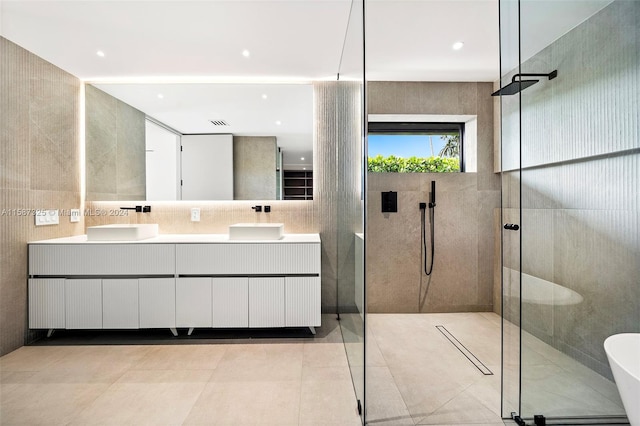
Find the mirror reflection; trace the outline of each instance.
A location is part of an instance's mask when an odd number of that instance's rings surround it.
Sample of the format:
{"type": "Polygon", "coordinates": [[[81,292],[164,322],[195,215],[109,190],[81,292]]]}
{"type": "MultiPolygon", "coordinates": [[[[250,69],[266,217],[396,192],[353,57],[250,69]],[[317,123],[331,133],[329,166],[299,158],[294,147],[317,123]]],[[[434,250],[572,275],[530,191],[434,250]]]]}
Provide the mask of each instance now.
{"type": "Polygon", "coordinates": [[[260,199],[269,200],[286,199],[298,200],[313,199],[313,88],[311,84],[233,84],[221,83],[149,84],[122,84],[94,83],[85,86],[85,124],[87,200],[243,200],[260,199]]]}

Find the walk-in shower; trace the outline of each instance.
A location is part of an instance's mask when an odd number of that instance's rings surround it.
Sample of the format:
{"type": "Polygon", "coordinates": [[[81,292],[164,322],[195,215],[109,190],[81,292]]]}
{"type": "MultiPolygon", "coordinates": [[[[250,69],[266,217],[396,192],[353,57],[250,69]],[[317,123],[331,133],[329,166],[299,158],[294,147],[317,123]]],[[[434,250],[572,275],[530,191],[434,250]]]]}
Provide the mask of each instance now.
{"type": "Polygon", "coordinates": [[[533,0],[500,0],[501,89],[493,93],[500,107],[500,172],[502,180],[501,224],[511,225],[500,229],[502,246],[502,285],[503,349],[502,416],[517,418],[527,424],[624,424],[627,419],[602,343],[611,335],[640,332],[640,285],[640,248],[639,227],[640,140],[638,136],[640,48],[640,2],[625,0],[605,1],[545,2],[533,0]],[[529,76],[553,79],[558,75],[562,78],[525,90],[537,81],[529,76]],[[593,195],[604,188],[605,199],[593,195]],[[549,75],[537,73],[554,69],[549,75]]]}

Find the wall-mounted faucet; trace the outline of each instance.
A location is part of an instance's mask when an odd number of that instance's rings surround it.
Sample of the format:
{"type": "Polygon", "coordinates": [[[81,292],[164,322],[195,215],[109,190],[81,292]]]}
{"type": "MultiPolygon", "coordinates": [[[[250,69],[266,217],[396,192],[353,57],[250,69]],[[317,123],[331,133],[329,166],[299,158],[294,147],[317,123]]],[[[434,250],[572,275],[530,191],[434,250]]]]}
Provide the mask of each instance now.
{"type": "Polygon", "coordinates": [[[138,206],[140,205],[133,207],[120,207],[120,209],[125,210],[134,210],[137,212],[147,213],[151,212],[151,206],[138,206]]]}
{"type": "Polygon", "coordinates": [[[251,208],[257,213],[262,211],[262,206],[258,205],[256,206],[252,206],[251,208]]]}

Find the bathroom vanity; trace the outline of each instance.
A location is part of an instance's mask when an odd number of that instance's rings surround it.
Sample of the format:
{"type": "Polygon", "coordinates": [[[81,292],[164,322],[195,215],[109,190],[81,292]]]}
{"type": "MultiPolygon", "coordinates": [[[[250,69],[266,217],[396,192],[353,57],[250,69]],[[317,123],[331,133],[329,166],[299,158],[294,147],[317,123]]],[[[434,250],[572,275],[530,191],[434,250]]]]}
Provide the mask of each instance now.
{"type": "Polygon", "coordinates": [[[48,329],[50,334],[56,329],[125,329],[168,328],[177,336],[177,328],[188,328],[190,335],[194,328],[242,328],[307,327],[315,334],[315,328],[321,325],[320,239],[318,234],[287,234],[277,240],[232,240],[225,234],[164,235],[137,241],[89,241],[85,235],[33,242],[29,243],[29,329],[48,329]]]}

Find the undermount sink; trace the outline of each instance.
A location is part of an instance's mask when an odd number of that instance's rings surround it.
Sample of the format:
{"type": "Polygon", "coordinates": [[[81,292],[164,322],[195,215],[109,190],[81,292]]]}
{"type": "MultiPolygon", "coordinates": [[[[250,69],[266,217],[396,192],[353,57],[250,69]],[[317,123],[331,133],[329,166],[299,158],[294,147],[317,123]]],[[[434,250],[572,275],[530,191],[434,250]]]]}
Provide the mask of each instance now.
{"type": "Polygon", "coordinates": [[[240,223],[229,226],[229,240],[277,240],[283,238],[284,234],[284,224],[280,223],[240,223]]]}
{"type": "Polygon", "coordinates": [[[156,237],[158,234],[158,224],[109,224],[111,225],[92,226],[87,228],[87,241],[136,241],[156,237]]]}

